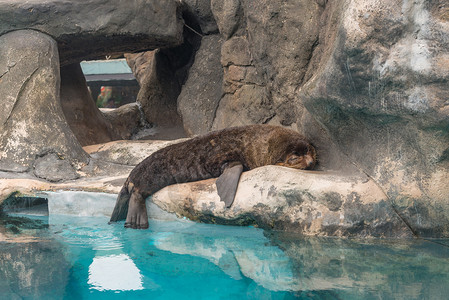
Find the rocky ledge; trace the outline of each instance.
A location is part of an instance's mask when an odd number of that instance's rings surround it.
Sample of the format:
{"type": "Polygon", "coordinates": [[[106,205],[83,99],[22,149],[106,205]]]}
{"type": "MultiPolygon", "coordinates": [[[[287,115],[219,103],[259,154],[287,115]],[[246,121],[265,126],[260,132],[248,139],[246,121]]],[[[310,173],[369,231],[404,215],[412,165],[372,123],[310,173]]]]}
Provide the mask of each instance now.
{"type": "MultiPolygon", "coordinates": [[[[397,237],[410,237],[414,234],[396,213],[387,197],[374,181],[364,175],[344,175],[334,172],[302,171],[276,166],[267,166],[246,172],[242,175],[233,206],[229,209],[225,208],[224,203],[220,201],[216,190],[215,179],[211,179],[197,182],[172,185],[161,190],[148,199],[163,210],[195,221],[220,224],[254,226],[266,229],[290,231],[312,236],[397,237]]],[[[175,141],[118,141],[83,148],[92,156],[89,165],[79,171],[81,178],[59,182],[51,182],[34,177],[32,173],[24,173],[21,178],[8,178],[8,173],[1,174],[4,178],[0,183],[0,199],[3,200],[12,194],[35,195],[42,191],[76,190],[81,191],[104,192],[113,194],[118,193],[132,167],[149,154],[175,141]]]]}

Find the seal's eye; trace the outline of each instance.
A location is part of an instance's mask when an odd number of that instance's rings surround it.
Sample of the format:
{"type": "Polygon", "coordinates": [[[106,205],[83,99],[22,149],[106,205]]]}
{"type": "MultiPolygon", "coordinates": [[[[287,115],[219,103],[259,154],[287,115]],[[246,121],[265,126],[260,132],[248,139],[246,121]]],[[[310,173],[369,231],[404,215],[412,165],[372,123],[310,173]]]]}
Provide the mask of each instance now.
{"type": "Polygon", "coordinates": [[[300,157],[296,155],[292,155],[288,158],[287,163],[293,165],[299,163],[301,161],[301,157],[300,157]]]}
{"type": "Polygon", "coordinates": [[[298,169],[305,169],[313,167],[314,159],[309,155],[297,155],[294,153],[290,153],[292,154],[288,154],[286,158],[279,162],[275,164],[277,165],[298,169]]]}

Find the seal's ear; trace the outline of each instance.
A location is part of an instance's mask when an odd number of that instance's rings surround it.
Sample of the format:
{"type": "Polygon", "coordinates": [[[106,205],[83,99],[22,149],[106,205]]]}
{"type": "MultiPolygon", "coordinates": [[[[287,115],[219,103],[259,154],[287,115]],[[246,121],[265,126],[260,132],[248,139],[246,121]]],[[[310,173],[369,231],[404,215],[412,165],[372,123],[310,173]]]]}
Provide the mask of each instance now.
{"type": "Polygon", "coordinates": [[[239,181],[240,176],[243,171],[243,166],[241,163],[228,164],[230,165],[225,168],[223,172],[216,181],[217,191],[221,201],[225,202],[226,208],[230,208],[234,200],[234,199],[239,181]]]}

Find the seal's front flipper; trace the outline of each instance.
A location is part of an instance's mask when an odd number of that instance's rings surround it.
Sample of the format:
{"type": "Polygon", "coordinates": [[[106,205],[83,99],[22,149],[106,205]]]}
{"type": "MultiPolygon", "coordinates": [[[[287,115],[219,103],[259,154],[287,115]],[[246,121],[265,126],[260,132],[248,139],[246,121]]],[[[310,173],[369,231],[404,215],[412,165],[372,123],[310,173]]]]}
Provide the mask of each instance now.
{"type": "Polygon", "coordinates": [[[234,200],[234,199],[239,181],[240,176],[243,171],[243,166],[239,163],[227,166],[221,175],[220,175],[216,181],[217,191],[221,201],[224,201],[227,208],[230,208],[234,200]]]}

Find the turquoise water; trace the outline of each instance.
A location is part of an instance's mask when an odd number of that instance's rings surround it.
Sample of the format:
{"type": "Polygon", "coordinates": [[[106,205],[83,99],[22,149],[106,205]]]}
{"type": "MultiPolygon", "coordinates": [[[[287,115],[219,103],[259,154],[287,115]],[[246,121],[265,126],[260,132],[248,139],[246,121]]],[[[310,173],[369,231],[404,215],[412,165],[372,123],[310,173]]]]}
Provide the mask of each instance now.
{"type": "Polygon", "coordinates": [[[416,240],[356,240],[325,238],[303,238],[289,234],[268,233],[255,228],[233,227],[199,224],[181,221],[150,221],[150,230],[129,230],[123,228],[123,223],[108,225],[106,217],[79,217],[51,215],[47,217],[2,217],[0,224],[0,299],[245,299],[449,299],[449,248],[442,244],[449,244],[447,240],[434,241],[416,240]]]}

